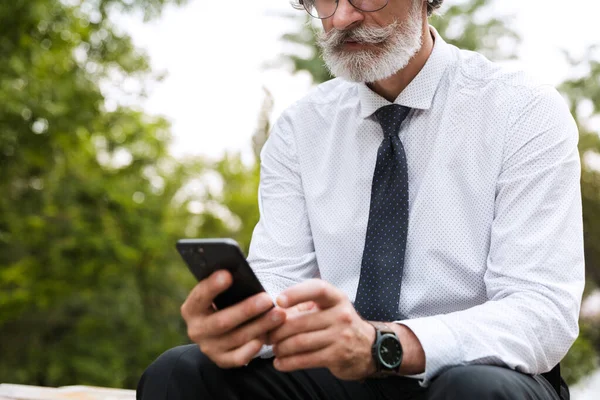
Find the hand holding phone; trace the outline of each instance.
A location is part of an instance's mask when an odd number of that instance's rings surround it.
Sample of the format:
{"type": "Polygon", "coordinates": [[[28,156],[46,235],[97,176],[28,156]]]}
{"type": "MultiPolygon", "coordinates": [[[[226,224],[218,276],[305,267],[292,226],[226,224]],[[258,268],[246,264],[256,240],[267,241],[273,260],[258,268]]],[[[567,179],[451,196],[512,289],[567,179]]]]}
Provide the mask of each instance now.
{"type": "Polygon", "coordinates": [[[259,279],[248,277],[247,273],[250,269],[238,248],[237,255],[233,255],[231,248],[232,243],[225,240],[225,247],[213,244],[224,244],[223,240],[202,241],[204,252],[197,251],[193,256],[192,247],[198,249],[199,243],[196,239],[191,247],[189,242],[179,241],[177,247],[194,274],[200,281],[193,289],[180,309],[188,328],[188,337],[200,346],[201,351],[221,368],[231,368],[246,365],[257,353],[265,342],[267,333],[284,323],[286,313],[283,309],[273,308],[272,298],[261,287],[255,286],[259,279]],[[217,265],[216,260],[227,261],[217,265]],[[239,264],[241,255],[243,263],[239,264]],[[213,307],[213,303],[217,306],[217,310],[213,307]]]}
{"type": "Polygon", "coordinates": [[[252,296],[265,291],[263,287],[247,262],[238,244],[232,239],[182,239],[177,242],[176,247],[182,257],[195,277],[200,281],[220,269],[229,271],[233,277],[233,283],[230,287],[214,299],[214,303],[217,309],[224,309],[252,296]]]}

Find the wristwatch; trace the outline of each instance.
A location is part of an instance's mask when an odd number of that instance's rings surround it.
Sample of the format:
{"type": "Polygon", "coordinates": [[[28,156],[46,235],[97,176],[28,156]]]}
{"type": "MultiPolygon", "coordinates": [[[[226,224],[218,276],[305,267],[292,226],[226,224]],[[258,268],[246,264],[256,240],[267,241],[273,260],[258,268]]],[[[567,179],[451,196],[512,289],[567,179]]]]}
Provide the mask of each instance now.
{"type": "Polygon", "coordinates": [[[377,370],[375,377],[383,377],[392,375],[396,375],[399,371],[403,356],[403,350],[399,338],[393,330],[382,323],[371,323],[374,327],[376,331],[376,336],[372,348],[372,354],[377,370]]]}

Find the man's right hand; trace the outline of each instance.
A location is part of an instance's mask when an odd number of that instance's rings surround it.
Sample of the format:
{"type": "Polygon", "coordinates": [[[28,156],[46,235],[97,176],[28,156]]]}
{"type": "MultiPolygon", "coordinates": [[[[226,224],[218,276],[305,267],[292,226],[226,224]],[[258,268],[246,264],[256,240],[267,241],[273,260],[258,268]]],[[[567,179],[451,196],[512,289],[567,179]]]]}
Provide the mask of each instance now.
{"type": "Polygon", "coordinates": [[[248,364],[266,342],[267,332],[279,326],[284,322],[286,315],[285,311],[276,307],[252,322],[246,323],[273,307],[273,301],[267,293],[261,293],[251,297],[237,304],[222,310],[215,311],[212,305],[214,298],[229,287],[232,283],[231,273],[221,269],[198,283],[190,293],[181,308],[181,313],[188,327],[188,335],[192,341],[199,345],[201,351],[221,368],[231,368],[238,367],[248,364]]]}

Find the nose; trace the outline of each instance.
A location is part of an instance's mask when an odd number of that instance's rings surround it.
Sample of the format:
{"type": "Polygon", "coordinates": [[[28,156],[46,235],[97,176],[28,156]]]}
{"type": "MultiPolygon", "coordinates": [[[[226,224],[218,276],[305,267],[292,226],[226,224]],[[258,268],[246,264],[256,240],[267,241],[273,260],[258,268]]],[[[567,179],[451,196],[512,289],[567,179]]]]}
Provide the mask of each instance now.
{"type": "Polygon", "coordinates": [[[334,28],[340,30],[344,30],[352,27],[358,24],[364,20],[364,14],[359,10],[352,5],[349,0],[339,0],[338,7],[335,13],[332,17],[332,24],[334,28]]]}

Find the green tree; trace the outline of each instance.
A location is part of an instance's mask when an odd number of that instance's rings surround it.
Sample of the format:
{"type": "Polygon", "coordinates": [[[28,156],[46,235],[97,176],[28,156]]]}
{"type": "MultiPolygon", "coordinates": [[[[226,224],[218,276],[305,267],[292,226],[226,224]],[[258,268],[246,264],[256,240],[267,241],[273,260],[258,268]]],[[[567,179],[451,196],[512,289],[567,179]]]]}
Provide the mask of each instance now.
{"type": "MultiPolygon", "coordinates": [[[[180,237],[234,237],[247,249],[252,230],[257,220],[258,162],[248,167],[237,154],[229,155],[214,163],[196,159],[177,160],[168,154],[170,127],[165,119],[153,117],[132,108],[118,106],[105,97],[101,87],[117,91],[134,81],[139,89],[122,93],[133,98],[145,96],[145,84],[157,78],[149,68],[147,57],[132,45],[130,38],[117,30],[110,19],[116,13],[141,12],[148,18],[158,16],[164,4],[181,4],[184,0],[17,0],[0,4],[0,149],[0,333],[0,378],[5,382],[53,386],[81,384],[134,388],[144,368],[164,350],[189,341],[178,309],[195,282],[173,247],[180,237]]],[[[256,137],[257,153],[263,143],[269,120],[262,118],[256,137]]]]}
{"type": "Polygon", "coordinates": [[[495,17],[490,11],[491,0],[471,0],[458,2],[450,0],[445,0],[450,6],[445,8],[443,13],[432,16],[430,20],[444,39],[449,43],[466,50],[476,51],[495,61],[515,58],[517,48],[520,42],[520,37],[511,27],[512,17],[506,16],[495,17]],[[479,18],[486,15],[492,16],[485,19],[479,18]]]}
{"type": "Polygon", "coordinates": [[[143,82],[153,79],[146,56],[134,48],[129,37],[117,31],[109,18],[112,12],[142,11],[148,17],[156,16],[164,5],[183,1],[151,0],[14,0],[0,3],[0,168],[0,355],[0,377],[6,382],[46,385],[89,384],[133,388],[146,365],[165,349],[187,341],[178,308],[194,282],[174,250],[174,241],[190,232],[202,232],[204,224],[188,205],[204,199],[185,188],[207,168],[199,161],[176,161],[167,152],[170,136],[168,122],[136,110],[107,103],[100,84],[118,86],[130,79],[140,82],[141,89],[128,95],[143,96],[143,82]]]}
{"type": "MultiPolygon", "coordinates": [[[[600,287],[600,171],[600,130],[597,122],[600,117],[600,62],[596,55],[597,46],[590,48],[584,57],[579,60],[568,57],[574,71],[587,71],[583,74],[572,77],[565,81],[559,88],[568,101],[571,111],[577,122],[580,134],[579,148],[582,158],[582,197],[586,270],[587,282],[586,294],[600,287]]],[[[600,320],[596,319],[583,320],[581,322],[581,333],[578,339],[565,359],[565,377],[574,382],[584,376],[593,368],[597,368],[599,363],[600,345],[600,320]]]]}
{"type": "Polygon", "coordinates": [[[589,288],[600,288],[600,155],[600,141],[598,121],[600,117],[600,61],[594,56],[597,52],[597,47],[592,47],[581,60],[569,59],[574,71],[587,71],[582,75],[573,77],[564,82],[559,88],[569,102],[571,111],[577,122],[580,134],[580,142],[579,147],[582,157],[582,192],[584,216],[586,270],[588,279],[591,284],[589,288]]]}

